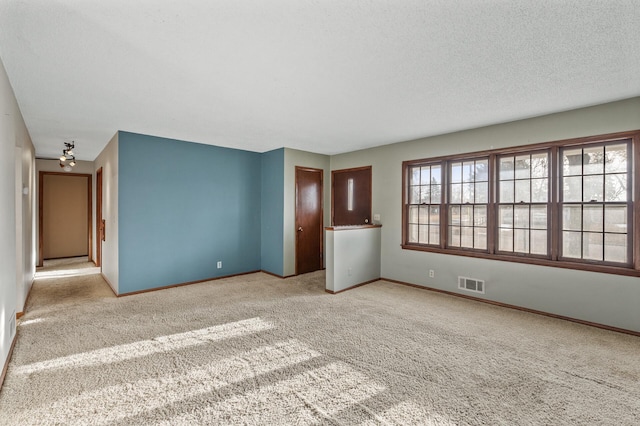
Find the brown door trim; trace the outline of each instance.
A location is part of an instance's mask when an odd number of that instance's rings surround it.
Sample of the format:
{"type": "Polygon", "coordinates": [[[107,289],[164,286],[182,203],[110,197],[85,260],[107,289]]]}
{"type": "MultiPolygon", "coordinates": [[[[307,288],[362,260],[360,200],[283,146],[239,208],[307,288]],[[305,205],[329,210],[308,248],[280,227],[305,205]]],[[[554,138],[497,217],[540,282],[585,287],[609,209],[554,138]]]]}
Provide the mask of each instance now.
{"type": "Polygon", "coordinates": [[[38,261],[37,266],[42,267],[43,265],[43,218],[44,182],[44,175],[58,175],[78,177],[87,177],[88,195],[88,258],[91,262],[93,255],[93,239],[92,232],[93,228],[92,221],[92,174],[86,174],[74,173],[54,172],[40,171],[39,174],[38,199],[38,261]]]}
{"type": "Polygon", "coordinates": [[[298,213],[299,186],[298,185],[298,171],[319,173],[320,181],[319,203],[320,207],[319,245],[320,255],[320,269],[322,269],[324,263],[323,252],[324,212],[324,173],[323,169],[312,168],[310,167],[295,166],[295,227],[294,231],[296,236],[295,239],[295,253],[296,257],[295,264],[295,274],[300,275],[299,266],[299,260],[298,256],[299,252],[298,248],[299,228],[300,227],[298,213]]]}
{"type": "Polygon", "coordinates": [[[95,229],[97,230],[96,239],[96,254],[94,262],[96,266],[101,267],[102,261],[102,241],[104,241],[104,231],[102,214],[103,190],[103,169],[101,166],[96,172],[96,225],[95,229]]]}

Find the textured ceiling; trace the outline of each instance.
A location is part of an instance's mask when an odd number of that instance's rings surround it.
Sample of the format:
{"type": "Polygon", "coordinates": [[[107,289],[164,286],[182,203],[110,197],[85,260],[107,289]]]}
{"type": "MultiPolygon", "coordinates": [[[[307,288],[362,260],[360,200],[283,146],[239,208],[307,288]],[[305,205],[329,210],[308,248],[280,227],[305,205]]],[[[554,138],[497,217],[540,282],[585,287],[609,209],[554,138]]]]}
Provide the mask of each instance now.
{"type": "Polygon", "coordinates": [[[59,156],[64,141],[75,140],[78,159],[93,160],[117,129],[262,152],[282,146],[331,154],[566,110],[640,95],[640,5],[639,1],[596,0],[488,1],[472,0],[273,0],[167,0],[161,1],[101,0],[0,0],[0,53],[39,156],[59,156]]]}

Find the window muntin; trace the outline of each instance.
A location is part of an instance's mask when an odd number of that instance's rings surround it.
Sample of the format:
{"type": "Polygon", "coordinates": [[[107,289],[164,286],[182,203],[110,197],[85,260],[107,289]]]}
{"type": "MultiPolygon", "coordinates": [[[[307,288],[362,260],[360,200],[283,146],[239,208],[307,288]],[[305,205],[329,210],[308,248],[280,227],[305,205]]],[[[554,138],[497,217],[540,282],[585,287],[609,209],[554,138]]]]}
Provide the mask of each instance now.
{"type": "Polygon", "coordinates": [[[447,228],[448,234],[447,247],[487,250],[487,218],[489,198],[489,158],[481,158],[461,161],[453,161],[449,163],[449,180],[448,215],[447,228]]]}
{"type": "Polygon", "coordinates": [[[409,180],[408,227],[407,242],[428,245],[440,245],[440,215],[442,199],[442,165],[438,163],[409,167],[409,180]]]}
{"type": "Polygon", "coordinates": [[[561,189],[561,258],[626,265],[630,263],[631,235],[628,231],[631,209],[631,175],[630,171],[631,153],[630,142],[603,144],[563,148],[560,155],[562,164],[561,189]]]}
{"type": "Polygon", "coordinates": [[[549,255],[548,233],[550,216],[548,207],[549,191],[549,169],[550,159],[548,150],[543,152],[514,154],[503,155],[498,157],[497,223],[498,232],[497,245],[498,252],[545,256],[549,255]]]}

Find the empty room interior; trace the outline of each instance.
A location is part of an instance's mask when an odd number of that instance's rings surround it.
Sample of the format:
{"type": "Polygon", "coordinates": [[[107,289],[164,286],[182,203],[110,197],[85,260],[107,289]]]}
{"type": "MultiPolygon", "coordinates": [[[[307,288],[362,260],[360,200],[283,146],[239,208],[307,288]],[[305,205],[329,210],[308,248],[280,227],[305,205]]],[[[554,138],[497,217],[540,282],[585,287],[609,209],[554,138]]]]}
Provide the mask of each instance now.
{"type": "Polygon", "coordinates": [[[633,0],[546,1],[221,1],[101,2],[0,0],[0,368],[0,424],[325,424],[329,425],[588,424],[640,424],[640,5],[633,0]]]}

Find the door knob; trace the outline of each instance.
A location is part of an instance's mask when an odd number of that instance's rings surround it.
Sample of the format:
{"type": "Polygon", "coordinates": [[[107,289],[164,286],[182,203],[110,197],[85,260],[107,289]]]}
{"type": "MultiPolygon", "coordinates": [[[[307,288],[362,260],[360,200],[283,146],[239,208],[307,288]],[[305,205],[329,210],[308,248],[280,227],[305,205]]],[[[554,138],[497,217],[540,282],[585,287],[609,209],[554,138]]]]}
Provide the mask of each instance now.
{"type": "Polygon", "coordinates": [[[298,229],[298,232],[302,232],[303,230],[302,226],[301,228],[300,226],[298,229]]]}

